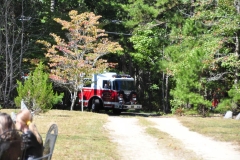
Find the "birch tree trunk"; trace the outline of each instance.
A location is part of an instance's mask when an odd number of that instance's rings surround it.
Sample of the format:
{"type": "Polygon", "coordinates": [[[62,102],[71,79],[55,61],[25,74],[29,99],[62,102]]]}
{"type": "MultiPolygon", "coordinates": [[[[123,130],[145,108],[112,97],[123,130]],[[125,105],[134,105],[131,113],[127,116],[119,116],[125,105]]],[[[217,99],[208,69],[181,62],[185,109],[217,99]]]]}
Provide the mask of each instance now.
{"type": "Polygon", "coordinates": [[[55,8],[55,0],[51,0],[50,9],[51,12],[54,12],[55,8]]]}

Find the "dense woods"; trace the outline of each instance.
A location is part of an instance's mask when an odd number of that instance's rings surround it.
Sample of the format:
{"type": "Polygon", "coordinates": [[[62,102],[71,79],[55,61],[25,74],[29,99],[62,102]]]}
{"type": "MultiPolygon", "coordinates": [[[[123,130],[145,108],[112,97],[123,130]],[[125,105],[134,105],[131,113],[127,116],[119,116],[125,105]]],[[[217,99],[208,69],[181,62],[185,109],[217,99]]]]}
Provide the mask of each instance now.
{"type": "Polygon", "coordinates": [[[117,63],[117,66],[112,70],[123,73],[129,74],[135,78],[139,100],[145,111],[158,111],[166,113],[174,112],[183,112],[199,113],[206,115],[211,108],[213,100],[220,102],[214,111],[222,113],[228,110],[237,111],[239,107],[240,95],[239,84],[239,40],[240,32],[239,28],[240,14],[240,0],[234,0],[120,0],[112,1],[98,0],[97,2],[93,0],[74,0],[70,1],[64,0],[0,0],[0,60],[1,64],[0,73],[0,95],[1,107],[12,107],[15,105],[13,100],[17,95],[16,89],[17,85],[17,80],[22,80],[23,75],[33,71],[41,61],[47,64],[49,59],[46,58],[40,44],[36,43],[40,39],[54,44],[54,40],[50,35],[51,32],[67,40],[67,34],[54,19],[70,20],[68,15],[70,10],[75,10],[79,13],[91,12],[100,17],[98,27],[104,30],[110,40],[119,43],[123,49],[120,53],[104,55],[102,58],[110,63],[117,63]]]}

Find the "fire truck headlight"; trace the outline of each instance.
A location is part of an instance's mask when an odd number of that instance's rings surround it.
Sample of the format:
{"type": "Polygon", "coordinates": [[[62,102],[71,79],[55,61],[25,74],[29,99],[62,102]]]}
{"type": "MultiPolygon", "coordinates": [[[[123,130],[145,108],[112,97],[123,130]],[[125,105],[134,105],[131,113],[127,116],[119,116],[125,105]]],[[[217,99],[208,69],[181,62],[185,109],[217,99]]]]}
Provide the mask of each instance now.
{"type": "Polygon", "coordinates": [[[123,101],[123,98],[119,97],[118,98],[119,101],[123,101]]]}
{"type": "Polygon", "coordinates": [[[124,102],[123,98],[119,97],[118,98],[119,104],[123,104],[124,102]]]}

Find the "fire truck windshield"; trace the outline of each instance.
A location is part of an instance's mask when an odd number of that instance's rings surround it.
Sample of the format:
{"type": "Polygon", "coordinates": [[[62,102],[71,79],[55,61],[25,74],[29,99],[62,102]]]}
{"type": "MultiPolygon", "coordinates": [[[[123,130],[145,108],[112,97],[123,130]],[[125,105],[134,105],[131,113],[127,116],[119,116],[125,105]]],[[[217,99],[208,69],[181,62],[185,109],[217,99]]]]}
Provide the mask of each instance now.
{"type": "Polygon", "coordinates": [[[132,90],[130,91],[135,90],[135,88],[134,81],[119,80],[115,80],[114,82],[113,80],[113,90],[132,90]]]}

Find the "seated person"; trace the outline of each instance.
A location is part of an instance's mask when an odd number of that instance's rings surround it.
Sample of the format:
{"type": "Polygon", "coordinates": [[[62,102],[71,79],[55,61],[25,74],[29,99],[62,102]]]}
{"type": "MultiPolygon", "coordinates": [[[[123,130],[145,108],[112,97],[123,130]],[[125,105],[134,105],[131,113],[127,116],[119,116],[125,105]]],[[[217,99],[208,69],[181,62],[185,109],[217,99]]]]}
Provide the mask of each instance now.
{"type": "Polygon", "coordinates": [[[15,131],[15,126],[10,116],[6,113],[0,113],[0,160],[16,160],[21,159],[22,155],[21,144],[22,143],[20,134],[19,133],[16,129],[15,131]]]}
{"type": "Polygon", "coordinates": [[[43,147],[43,143],[42,138],[38,132],[37,127],[32,122],[33,119],[30,111],[26,109],[24,109],[19,112],[16,117],[16,128],[22,131],[23,132],[23,136],[22,134],[25,150],[25,154],[24,152],[23,160],[28,160],[36,158],[42,157],[43,147]]]}

